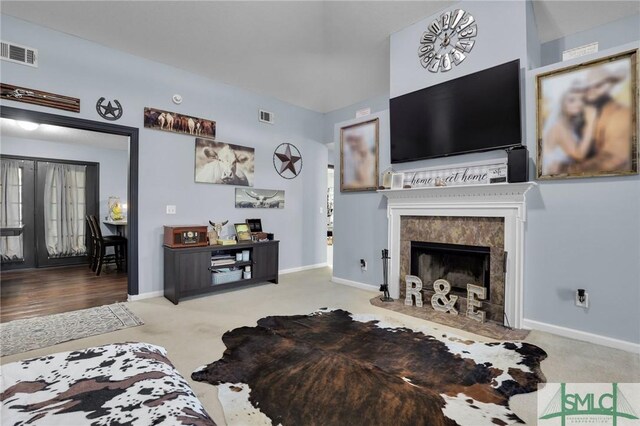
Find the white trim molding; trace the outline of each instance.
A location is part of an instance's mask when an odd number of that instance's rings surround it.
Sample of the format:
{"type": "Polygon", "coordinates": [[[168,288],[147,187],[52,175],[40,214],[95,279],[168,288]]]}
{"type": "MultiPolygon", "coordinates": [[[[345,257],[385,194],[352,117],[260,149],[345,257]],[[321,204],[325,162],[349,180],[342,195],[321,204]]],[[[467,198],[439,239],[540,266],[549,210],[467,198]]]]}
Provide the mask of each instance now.
{"type": "Polygon", "coordinates": [[[537,321],[528,319],[523,319],[523,328],[533,330],[546,332],[560,336],[609,347],[635,353],[640,355],[640,344],[596,334],[537,321]]]}
{"type": "Polygon", "coordinates": [[[378,292],[378,287],[373,285],[367,284],[360,282],[354,281],[332,276],[331,281],[334,283],[348,286],[368,291],[374,292],[378,292]]]}
{"type": "Polygon", "coordinates": [[[128,300],[129,302],[147,299],[159,297],[164,296],[164,290],[158,290],[160,291],[156,291],[143,293],[136,295],[128,295],[128,300]]]}
{"type": "Polygon", "coordinates": [[[296,267],[287,269],[279,270],[279,274],[282,275],[298,272],[326,267],[327,267],[327,263],[325,261],[324,263],[320,263],[316,264],[302,266],[300,267],[296,267]]]}
{"type": "Polygon", "coordinates": [[[399,299],[400,291],[400,225],[402,216],[446,216],[469,217],[504,217],[504,248],[507,253],[507,271],[505,279],[505,313],[511,327],[522,328],[523,322],[523,276],[524,224],[526,220],[526,192],[538,184],[531,182],[523,183],[468,185],[461,185],[445,187],[433,187],[378,191],[387,197],[388,237],[391,261],[390,262],[389,288],[391,297],[399,299]]]}

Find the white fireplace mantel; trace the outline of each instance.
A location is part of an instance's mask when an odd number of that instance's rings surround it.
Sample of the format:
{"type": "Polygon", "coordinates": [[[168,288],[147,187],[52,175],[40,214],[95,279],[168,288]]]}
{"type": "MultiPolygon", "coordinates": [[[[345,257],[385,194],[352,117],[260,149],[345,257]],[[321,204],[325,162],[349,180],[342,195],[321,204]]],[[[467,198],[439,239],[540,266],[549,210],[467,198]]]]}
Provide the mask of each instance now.
{"type": "Polygon", "coordinates": [[[523,277],[524,223],[526,219],[526,193],[537,184],[525,181],[524,183],[491,184],[439,187],[431,187],[377,191],[387,197],[388,235],[390,258],[389,289],[392,297],[398,298],[400,293],[400,226],[402,216],[447,216],[470,217],[504,217],[504,248],[507,253],[507,271],[505,279],[505,324],[517,328],[522,328],[523,312],[523,277]]]}

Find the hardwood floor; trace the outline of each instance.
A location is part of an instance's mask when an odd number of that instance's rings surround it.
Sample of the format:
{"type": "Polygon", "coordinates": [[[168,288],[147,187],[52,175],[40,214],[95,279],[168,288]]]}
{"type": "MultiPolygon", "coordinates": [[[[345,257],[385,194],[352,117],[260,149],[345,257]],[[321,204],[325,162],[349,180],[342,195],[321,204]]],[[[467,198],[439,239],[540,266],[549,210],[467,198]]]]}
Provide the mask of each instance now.
{"type": "Polygon", "coordinates": [[[105,269],[101,275],[97,276],[86,266],[80,266],[37,269],[18,271],[3,271],[0,275],[0,322],[6,322],[17,319],[27,318],[88,308],[127,300],[127,274],[123,272],[117,272],[113,268],[105,269]]]}

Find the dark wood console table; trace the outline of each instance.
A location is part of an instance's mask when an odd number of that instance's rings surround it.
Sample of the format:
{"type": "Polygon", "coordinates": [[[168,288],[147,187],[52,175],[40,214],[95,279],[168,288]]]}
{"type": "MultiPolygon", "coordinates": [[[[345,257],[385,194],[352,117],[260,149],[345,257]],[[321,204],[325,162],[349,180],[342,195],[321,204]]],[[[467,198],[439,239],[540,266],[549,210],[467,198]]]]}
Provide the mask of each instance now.
{"type": "Polygon", "coordinates": [[[171,248],[164,245],[164,296],[176,305],[182,298],[219,291],[233,289],[264,282],[278,283],[279,257],[279,241],[267,241],[265,242],[256,242],[240,243],[233,245],[218,245],[188,248],[171,248]],[[211,263],[212,256],[220,254],[234,254],[249,249],[250,257],[249,261],[239,261],[223,267],[242,267],[251,264],[251,278],[239,280],[222,284],[214,284],[212,279],[213,269],[219,269],[219,267],[213,267],[211,263]]]}

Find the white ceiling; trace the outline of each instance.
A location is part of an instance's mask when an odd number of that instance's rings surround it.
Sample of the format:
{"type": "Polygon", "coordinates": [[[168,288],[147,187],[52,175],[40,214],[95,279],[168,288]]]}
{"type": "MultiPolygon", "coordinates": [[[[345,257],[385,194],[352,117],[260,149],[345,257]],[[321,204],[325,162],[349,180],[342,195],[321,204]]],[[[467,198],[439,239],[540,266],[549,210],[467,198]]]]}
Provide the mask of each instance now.
{"type": "Polygon", "coordinates": [[[18,125],[18,123],[12,119],[0,118],[0,140],[5,137],[11,137],[15,138],[73,144],[77,144],[94,147],[119,150],[128,150],[129,137],[70,128],[44,124],[33,130],[26,130],[18,125]]]}
{"type": "MultiPolygon", "coordinates": [[[[450,1],[199,1],[166,2],[162,1],[2,1],[2,13],[10,15],[162,63],[168,64],[236,86],[241,87],[320,112],[328,112],[389,91],[389,35],[454,3],[450,1]]],[[[533,3],[541,40],[546,41],[609,22],[640,11],[640,1],[558,1],[544,0],[533,3]]]]}

